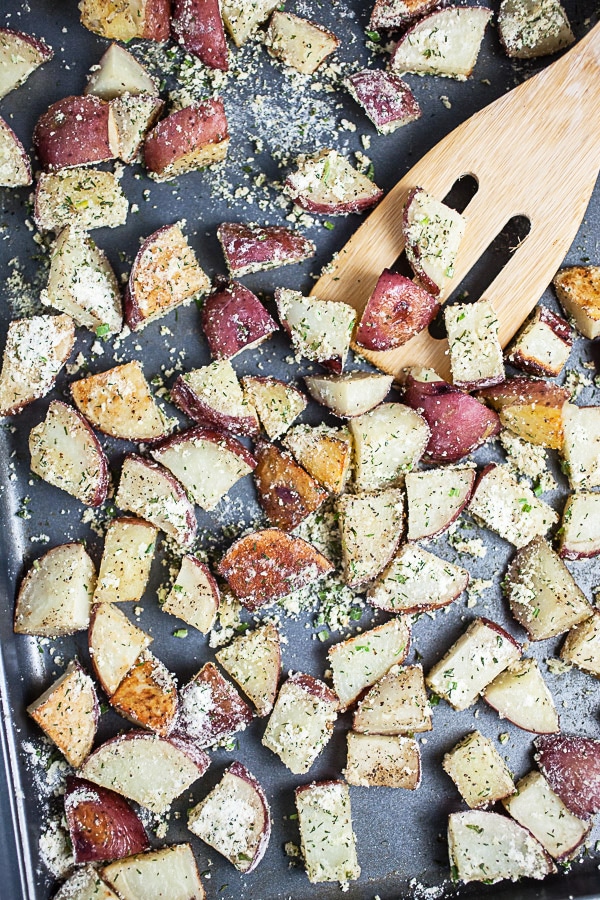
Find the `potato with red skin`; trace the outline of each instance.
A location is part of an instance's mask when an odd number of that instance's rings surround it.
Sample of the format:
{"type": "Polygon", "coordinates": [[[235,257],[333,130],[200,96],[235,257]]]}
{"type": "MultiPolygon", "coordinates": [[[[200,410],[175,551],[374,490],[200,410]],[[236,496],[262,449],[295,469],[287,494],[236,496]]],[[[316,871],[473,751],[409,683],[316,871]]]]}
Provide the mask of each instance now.
{"type": "Polygon", "coordinates": [[[145,851],[150,845],[141,820],[122,796],[110,790],[83,779],[68,775],[66,781],[66,788],[64,797],[65,813],[75,864],[87,863],[117,859],[145,851]]]}
{"type": "Polygon", "coordinates": [[[249,534],[235,541],[221,559],[217,571],[228,583],[230,588],[239,601],[251,611],[270,603],[330,573],[334,569],[329,560],[307,542],[276,528],[270,528],[249,534]]]}
{"type": "Polygon", "coordinates": [[[296,527],[309,515],[317,510],[327,500],[328,494],[308,472],[297,463],[289,452],[281,450],[273,444],[260,440],[256,445],[254,451],[257,463],[254,473],[259,502],[271,524],[285,531],[291,531],[296,527]]]}
{"type": "Polygon", "coordinates": [[[168,41],[169,33],[171,0],[124,0],[117,4],[112,0],[80,0],[79,7],[81,15],[81,24],[94,33],[106,38],[127,42],[134,38],[143,38],[160,42],[168,41]]]}
{"type": "Polygon", "coordinates": [[[213,359],[230,359],[245,349],[253,349],[258,346],[279,328],[255,294],[239,282],[217,281],[216,289],[206,298],[202,313],[202,325],[213,359]]]}
{"type": "Polygon", "coordinates": [[[229,139],[228,124],[222,100],[217,98],[198,103],[194,103],[174,112],[159,122],[146,138],[144,145],[144,159],[147,170],[158,181],[163,181],[223,160],[226,156],[229,139]]]}
{"type": "Polygon", "coordinates": [[[370,18],[369,27],[374,30],[394,30],[403,28],[414,19],[422,16],[438,4],[439,0],[376,0],[370,18]]]}
{"type": "Polygon", "coordinates": [[[110,107],[107,102],[93,95],[67,96],[51,105],[48,109],[37,121],[33,135],[33,141],[43,168],[47,171],[51,171],[110,160],[115,157],[114,144],[115,133],[111,144],[110,125],[110,107]]]}
{"type": "Polygon", "coordinates": [[[186,50],[197,57],[208,67],[224,71],[228,70],[228,52],[221,13],[219,0],[174,0],[171,22],[171,32],[175,40],[186,50]]]}
{"type": "Polygon", "coordinates": [[[182,737],[192,742],[199,748],[204,749],[230,737],[235,733],[245,729],[254,717],[252,710],[229,681],[223,677],[213,662],[207,662],[188,684],[183,687],[180,692],[179,713],[173,729],[173,735],[182,737]]]}
{"type": "Polygon", "coordinates": [[[139,155],[148,131],[156,124],[164,108],[164,102],[161,98],[146,94],[138,94],[124,93],[110,100],[110,108],[111,146],[116,156],[127,164],[135,162],[139,155]]]}
{"type": "Polygon", "coordinates": [[[386,269],[380,276],[363,312],[354,339],[357,345],[366,349],[381,351],[392,349],[402,345],[428,326],[435,317],[440,307],[438,299],[416,283],[402,275],[386,269]]]}
{"type": "Polygon", "coordinates": [[[349,76],[344,83],[349,92],[357,103],[361,106],[380,134],[387,134],[421,117],[421,110],[417,101],[408,84],[396,75],[381,69],[365,69],[349,76]]]}
{"type": "Polygon", "coordinates": [[[540,736],[534,740],[536,762],[551,788],[574,815],[586,820],[600,811],[600,741],[589,737],[560,734],[540,736]]]}
{"type": "Polygon", "coordinates": [[[53,50],[42,40],[26,33],[7,28],[0,28],[0,99],[16,88],[23,84],[35,69],[53,57],[53,50]]]}
{"type": "Polygon", "coordinates": [[[252,406],[245,397],[234,370],[229,360],[217,360],[208,365],[179,375],[173,384],[170,391],[171,399],[184,413],[197,422],[240,435],[256,435],[260,430],[260,425],[256,414],[252,406]]]}
{"type": "Polygon", "coordinates": [[[418,410],[427,422],[431,431],[431,436],[425,452],[426,461],[442,463],[458,461],[485,442],[489,438],[498,434],[502,428],[497,414],[466,393],[440,379],[424,381],[419,380],[413,374],[409,374],[405,386],[404,402],[413,409],[418,410]]]}
{"type": "Polygon", "coordinates": [[[562,410],[564,403],[571,398],[567,389],[549,381],[518,376],[478,391],[477,396],[498,412],[500,422],[519,437],[536,444],[553,449],[562,449],[564,436],[562,420],[562,410]]]}
{"type": "Polygon", "coordinates": [[[222,246],[225,259],[230,275],[236,277],[300,262],[314,255],[316,251],[315,244],[292,229],[281,226],[261,226],[256,224],[230,223],[221,223],[217,230],[217,236],[222,246]]]}
{"type": "Polygon", "coordinates": [[[290,173],[285,182],[285,191],[296,204],[311,213],[329,215],[343,215],[360,212],[374,206],[383,196],[383,192],[365,175],[352,167],[347,160],[335,150],[323,149],[314,155],[298,157],[296,170],[290,173]]]}
{"type": "Polygon", "coordinates": [[[32,174],[30,160],[20,140],[4,119],[0,118],[0,187],[18,187],[30,185],[32,181],[32,174]]]}

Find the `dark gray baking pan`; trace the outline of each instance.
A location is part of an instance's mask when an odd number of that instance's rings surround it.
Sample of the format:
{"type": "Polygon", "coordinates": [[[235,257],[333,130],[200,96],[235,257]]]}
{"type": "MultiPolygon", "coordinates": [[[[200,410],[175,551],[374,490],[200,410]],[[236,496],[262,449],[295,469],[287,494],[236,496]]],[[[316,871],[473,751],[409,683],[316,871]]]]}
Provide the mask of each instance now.
{"type": "MultiPolygon", "coordinates": [[[[253,180],[263,171],[269,180],[282,177],[276,160],[331,145],[350,155],[359,150],[371,158],[377,183],[387,190],[427,150],[458,123],[548,62],[512,63],[502,54],[494,27],[489,27],[474,75],[466,84],[438,78],[408,77],[424,110],[420,121],[382,138],[344,91],[301,90],[254,45],[231,55],[244,79],[232,77],[222,91],[230,121],[233,145],[223,174],[192,173],[171,184],[154,185],[139,166],[128,167],[122,182],[133,207],[125,227],[93,233],[119,273],[127,271],[141,239],[163,224],[183,219],[190,240],[209,276],[226,273],[214,230],[224,220],[284,223],[289,210],[276,204],[277,191],[264,192],[253,180]]],[[[84,539],[98,561],[102,539],[82,519],[83,507],[51,486],[30,480],[27,440],[30,428],[43,418],[49,398],[37,402],[0,428],[0,605],[2,721],[0,730],[5,768],[0,791],[1,897],[47,900],[57,884],[40,859],[40,837],[60,804],[49,789],[40,734],[24,711],[75,654],[88,664],[85,634],[44,643],[11,632],[15,590],[26,568],[48,548],[69,539],[84,539]]],[[[598,896],[600,858],[593,833],[589,852],[547,882],[456,887],[450,882],[445,836],[447,813],[462,808],[460,798],[440,767],[442,754],[474,726],[495,740],[505,732],[508,742],[498,745],[517,776],[532,766],[531,736],[502,721],[485,704],[458,714],[442,703],[434,709],[434,729],[422,741],[423,781],[418,791],[351,788],[352,810],[362,874],[344,895],[355,900],[446,897],[450,896],[559,900],[598,896]]],[[[310,886],[301,867],[291,866],[283,844],[299,842],[292,792],[299,782],[339,776],[345,762],[346,717],[341,718],[329,745],[306,777],[297,780],[259,742],[265,722],[255,720],[231,751],[215,750],[209,773],[173,806],[166,841],[192,840],[209,900],[324,900],[341,896],[338,884],[310,886]],[[185,830],[185,810],[207,793],[233,758],[242,760],[263,784],[272,808],[273,835],[263,863],[246,878],[185,830]]],[[[97,62],[107,43],[79,26],[76,2],[2,0],[0,18],[7,25],[43,36],[55,49],[55,58],[0,104],[0,110],[29,149],[34,122],[51,102],[82,91],[89,66],[97,62]]],[[[1,345],[10,318],[35,308],[43,280],[43,255],[30,227],[30,191],[1,191],[0,248],[0,313],[1,345]]],[[[210,359],[193,304],[123,342],[115,357],[109,342],[100,356],[90,351],[92,336],[79,333],[74,357],[81,349],[94,372],[109,368],[114,360],[141,359],[148,379],[161,374],[168,386],[180,351],[185,369],[204,364],[210,359]]],[[[426,670],[476,614],[487,614],[524,641],[524,635],[507,614],[498,586],[511,552],[505,543],[486,532],[486,558],[462,557],[474,577],[494,578],[494,584],[471,610],[462,598],[434,619],[426,615],[414,624],[410,660],[421,658],[426,670]]],[[[154,636],[153,650],[184,683],[213,653],[204,637],[190,629],[186,640],[173,637],[179,623],[159,610],[155,589],[166,575],[158,553],[139,623],[154,636]]],[[[578,671],[554,676],[543,662],[556,653],[556,640],[528,648],[539,659],[558,706],[564,731],[598,736],[599,683],[578,671]]],[[[364,0],[289,2],[287,8],[331,27],[343,40],[337,59],[342,67],[371,61],[363,39],[371,5],[364,0]]],[[[244,282],[270,299],[278,284],[308,290],[313,278],[359,223],[358,216],[332,220],[333,230],[317,220],[305,230],[318,246],[317,258],[305,264],[249,277],[244,282]]],[[[327,647],[340,636],[314,640],[316,609],[292,619],[282,614],[281,627],[285,637],[283,668],[323,675],[327,647]]],[[[204,543],[217,548],[260,514],[248,478],[238,484],[214,515],[198,513],[204,543]]],[[[260,353],[240,355],[234,363],[239,374],[272,372],[289,380],[310,370],[289,362],[289,343],[276,335],[260,353]]],[[[600,261],[600,193],[598,189],[567,261],[600,261]]],[[[517,237],[511,232],[500,238],[467,288],[475,299],[517,237]]],[[[575,33],[580,37],[598,16],[595,2],[565,2],[575,33]]],[[[598,565],[590,561],[571,564],[588,597],[600,582],[598,565]]],[[[102,714],[99,740],[128,727],[115,713],[102,714]]],[[[103,439],[115,473],[128,447],[122,442],[103,439]]],[[[559,509],[567,486],[553,461],[558,487],[548,498],[559,509]]],[[[579,363],[591,359],[592,345],[581,340],[576,344],[579,363]]],[[[66,397],[69,376],[63,371],[52,396],[66,397]]],[[[436,541],[435,551],[452,559],[457,556],[444,539],[436,541]]],[[[590,383],[578,402],[598,402],[598,390],[590,383]]],[[[493,445],[476,456],[478,464],[502,454],[493,445]]],[[[322,413],[310,407],[303,420],[316,422],[322,413]]],[[[166,90],[177,86],[172,72],[164,72],[166,90]]],[[[164,54],[158,66],[173,68],[164,54]]],[[[366,611],[357,628],[372,621],[366,611]]],[[[543,302],[555,303],[549,291],[543,302]]]]}

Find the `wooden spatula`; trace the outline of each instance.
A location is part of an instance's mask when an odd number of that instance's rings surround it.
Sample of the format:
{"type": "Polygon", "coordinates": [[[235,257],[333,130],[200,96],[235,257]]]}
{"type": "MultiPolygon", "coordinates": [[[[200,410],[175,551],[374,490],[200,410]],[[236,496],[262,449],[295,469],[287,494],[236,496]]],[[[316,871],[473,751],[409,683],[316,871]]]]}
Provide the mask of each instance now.
{"type": "MultiPolygon", "coordinates": [[[[494,305],[499,320],[501,342],[504,347],[531,311],[557,271],[574,238],[585,213],[600,167],[600,24],[596,25],[578,44],[556,62],[471,117],[428,152],[389,193],[362,224],[315,285],[311,293],[321,299],[347,302],[361,313],[383,269],[393,265],[403,250],[402,213],[409,190],[420,185],[441,201],[461,176],[471,174],[478,183],[478,191],[463,212],[468,222],[453,277],[441,299],[448,297],[511,218],[525,215],[531,222],[530,232],[482,296],[494,305]]],[[[434,368],[442,377],[449,377],[448,341],[433,339],[426,329],[398,349],[380,352],[360,351],[368,360],[386,372],[399,376],[404,367],[418,365],[434,368]]]]}

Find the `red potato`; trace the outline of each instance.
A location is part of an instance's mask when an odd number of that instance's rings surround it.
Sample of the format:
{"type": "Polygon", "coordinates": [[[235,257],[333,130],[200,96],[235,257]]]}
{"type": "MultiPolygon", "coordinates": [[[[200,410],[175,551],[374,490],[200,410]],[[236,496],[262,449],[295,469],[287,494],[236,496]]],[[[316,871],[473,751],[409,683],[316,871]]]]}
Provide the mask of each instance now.
{"type": "Polygon", "coordinates": [[[167,735],[171,732],[178,709],[178,699],[176,681],[164,664],[145,649],[125,676],[110,699],[111,705],[122,715],[133,723],[163,736],[167,735]]]}
{"type": "Polygon", "coordinates": [[[540,736],[533,741],[536,749],[535,758],[542,773],[553,790],[574,815],[586,820],[600,811],[600,741],[588,737],[558,734],[540,736]]]}
{"type": "Polygon", "coordinates": [[[327,500],[328,494],[306,470],[296,463],[291,454],[265,441],[259,441],[256,445],[254,451],[257,463],[254,473],[259,502],[263,509],[270,524],[285,531],[292,531],[309,515],[317,510],[327,500]]]}
{"type": "Polygon", "coordinates": [[[349,477],[352,457],[352,441],[347,428],[334,429],[324,425],[313,427],[306,425],[298,425],[289,431],[283,441],[284,446],[291,451],[297,462],[329,492],[337,494],[342,493],[349,477]]]}
{"type": "MultiPolygon", "coordinates": [[[[101,869],[101,876],[118,891],[119,900],[164,900],[205,900],[206,896],[201,880],[193,850],[189,843],[167,846],[113,862],[101,869]]],[[[95,893],[89,900],[104,900],[104,895],[97,898],[95,893]]],[[[76,900],[88,900],[84,897],[76,900]]]]}
{"type": "Polygon", "coordinates": [[[128,517],[119,517],[111,520],[105,533],[103,550],[94,598],[94,603],[103,603],[139,602],[146,589],[154,556],[158,529],[144,520],[128,517]]]}
{"type": "Polygon", "coordinates": [[[406,256],[415,275],[427,290],[437,296],[453,275],[456,258],[466,225],[466,218],[420,187],[415,187],[408,195],[403,212],[402,227],[405,239],[405,250],[406,256]]]}
{"type": "Polygon", "coordinates": [[[405,386],[404,402],[412,408],[419,411],[429,425],[431,435],[425,453],[425,458],[432,463],[456,462],[500,432],[501,424],[497,413],[486,408],[482,403],[439,378],[434,372],[428,375],[426,380],[421,380],[424,375],[423,371],[413,370],[408,376],[405,386]]]}
{"type": "Polygon", "coordinates": [[[31,184],[32,176],[30,160],[20,140],[4,119],[0,118],[0,187],[19,187],[31,184]]]}
{"type": "Polygon", "coordinates": [[[560,724],[553,698],[543,678],[536,660],[529,658],[523,658],[512,663],[505,671],[501,673],[484,689],[483,696],[486,702],[499,713],[500,717],[529,732],[544,734],[559,732],[560,724]]]}
{"type": "Polygon", "coordinates": [[[153,524],[174,539],[183,547],[189,546],[195,540],[197,525],[193,506],[188,498],[185,489],[169,470],[155,462],[135,455],[130,455],[125,458],[115,502],[121,509],[129,511],[153,524]]]}
{"type": "Polygon", "coordinates": [[[179,713],[174,725],[173,734],[188,740],[201,749],[207,748],[227,739],[237,732],[245,729],[253,719],[253,712],[229,681],[223,677],[213,663],[207,662],[191,681],[180,690],[179,713]]]}
{"type": "Polygon", "coordinates": [[[117,43],[112,43],[101,58],[98,64],[92,67],[84,93],[94,95],[108,101],[125,94],[134,95],[145,94],[155,97],[159,94],[158,83],[137,60],[131,53],[117,43]]]}
{"type": "Polygon", "coordinates": [[[49,171],[107,161],[114,158],[115,136],[110,134],[111,127],[109,103],[92,95],[70,96],[55,102],[38,120],[33,133],[33,141],[43,168],[49,171]]]}
{"type": "Polygon", "coordinates": [[[345,85],[356,102],[362,106],[367,116],[373,123],[380,134],[388,134],[400,127],[418,119],[421,115],[421,110],[417,101],[409,86],[395,74],[381,70],[371,70],[365,69],[348,77],[345,81],[345,85]]]}
{"type": "Polygon", "coordinates": [[[82,167],[75,167],[48,173],[42,173],[38,181],[35,193],[34,220],[37,227],[42,231],[53,231],[58,232],[66,226],[71,225],[85,231],[101,227],[118,227],[126,222],[129,205],[118,180],[112,172],[82,167]]]}
{"type": "Polygon", "coordinates": [[[230,644],[216,651],[216,659],[254,705],[258,716],[266,716],[271,712],[276,698],[281,667],[281,642],[279,633],[272,623],[268,622],[252,631],[248,631],[235,638],[230,644]]]}
{"type": "Polygon", "coordinates": [[[437,468],[424,471],[407,473],[405,482],[408,504],[408,541],[414,541],[433,538],[444,532],[455,521],[466,506],[470,499],[476,479],[476,468],[466,467],[437,468]]]}
{"type": "Polygon", "coordinates": [[[125,163],[133,163],[138,157],[147,134],[157,121],[164,107],[164,102],[158,97],[147,94],[134,94],[124,93],[110,101],[111,145],[115,155],[125,163]]]}
{"type": "Polygon", "coordinates": [[[556,377],[560,374],[569,356],[573,343],[573,331],[568,323],[545,306],[538,305],[512,343],[506,355],[507,362],[526,373],[536,376],[556,377]]]}
{"type": "Polygon", "coordinates": [[[206,753],[182,738],[165,738],[145,732],[134,730],[109,740],[99,746],[88,758],[78,773],[81,777],[108,788],[136,802],[157,814],[166,813],[175,798],[188,789],[208,768],[210,761],[206,753]]]}
{"type": "Polygon", "coordinates": [[[208,342],[211,354],[216,359],[231,359],[243,350],[256,348],[279,328],[255,294],[237,281],[218,284],[216,288],[206,299],[202,312],[202,327],[208,342]]]}
{"type": "Polygon", "coordinates": [[[0,28],[0,98],[4,97],[11,91],[23,84],[35,69],[53,57],[53,50],[41,39],[25,33],[8,28],[0,28]]]}
{"type": "Polygon", "coordinates": [[[178,376],[170,391],[171,399],[182,411],[197,422],[207,424],[240,435],[256,435],[260,429],[259,421],[250,403],[246,400],[231,363],[227,360],[220,360],[178,376]]]}
{"type": "Polygon", "coordinates": [[[179,224],[175,224],[161,227],[144,241],[134,261],[129,278],[124,299],[126,321],[131,330],[138,330],[183,304],[190,302],[195,295],[205,293],[209,287],[209,280],[197,261],[196,257],[179,224]]]}
{"type": "Polygon", "coordinates": [[[162,605],[162,610],[178,617],[188,624],[205,634],[209,633],[215,622],[220,602],[220,594],[218,586],[207,565],[203,563],[194,556],[187,555],[182,558],[181,566],[176,580],[168,596],[162,605]]]}
{"type": "Polygon", "coordinates": [[[270,439],[275,440],[287,431],[293,422],[307,406],[307,400],[305,395],[292,385],[281,381],[270,376],[244,376],[241,380],[245,395],[256,410],[262,426],[270,439]]]}
{"type": "Polygon", "coordinates": [[[553,449],[562,449],[564,437],[562,418],[562,407],[570,398],[569,391],[550,381],[521,377],[513,377],[500,384],[485,388],[476,395],[498,412],[500,422],[519,437],[532,443],[553,449]]]}
{"type": "Polygon", "coordinates": [[[134,38],[143,38],[160,42],[167,41],[169,37],[170,15],[170,0],[122,0],[117,4],[112,0],[80,0],[81,23],[86,28],[102,37],[127,42],[134,38]]]}
{"type": "Polygon", "coordinates": [[[278,287],[275,292],[278,315],[283,328],[289,334],[297,359],[304,357],[317,362],[335,373],[341,373],[348,355],[351,337],[356,320],[356,311],[343,302],[321,300],[313,296],[304,297],[299,291],[278,287]]]}
{"type": "Polygon", "coordinates": [[[440,307],[439,301],[430,293],[404,276],[389,270],[384,270],[366,306],[359,323],[354,340],[358,346],[371,350],[388,350],[401,346],[421,331],[425,329],[435,317],[440,307]]]}
{"type": "Polygon", "coordinates": [[[383,196],[383,192],[366,176],[356,170],[336,150],[324,149],[311,156],[299,156],[297,162],[297,169],[288,176],[285,182],[285,190],[294,202],[311,213],[327,215],[345,215],[362,211],[375,205],[383,196]]]}
{"type": "Polygon", "coordinates": [[[292,229],[281,226],[261,226],[257,224],[232,223],[222,223],[217,230],[217,236],[222,246],[225,259],[231,277],[241,277],[247,274],[271,269],[300,262],[314,255],[316,251],[315,244],[292,229]]]}
{"type": "Polygon", "coordinates": [[[369,25],[370,29],[394,30],[402,28],[410,21],[425,14],[438,4],[439,0],[376,0],[371,15],[369,25]]]}
{"type": "Polygon", "coordinates": [[[470,76],[477,60],[485,29],[492,15],[492,10],[482,7],[454,7],[434,11],[424,18],[418,21],[405,32],[396,46],[390,62],[391,70],[406,73],[442,75],[464,81],[470,76]]]}
{"type": "Polygon", "coordinates": [[[129,621],[123,612],[113,604],[108,602],[95,603],[91,615],[88,634],[88,645],[90,658],[96,675],[103,689],[110,699],[142,653],[152,641],[151,637],[129,621]]]}
{"type": "Polygon", "coordinates": [[[228,124],[222,100],[217,98],[198,103],[194,103],[172,113],[164,119],[150,132],[144,143],[144,157],[147,170],[158,181],[163,181],[223,160],[226,156],[229,140],[228,124]]]}
{"type": "Polygon", "coordinates": [[[469,581],[469,573],[463,568],[438,557],[424,550],[415,543],[405,543],[388,566],[370,587],[367,596],[368,602],[373,606],[391,613],[401,613],[416,614],[445,606],[453,602],[467,588],[469,581]]]}
{"type": "Polygon", "coordinates": [[[41,478],[72,495],[86,505],[96,507],[101,505],[106,499],[110,482],[107,458],[97,438],[85,418],[70,406],[60,401],[52,401],[49,407],[45,420],[30,431],[29,448],[31,456],[31,470],[41,478]]]}
{"type": "Polygon", "coordinates": [[[307,542],[275,528],[271,528],[251,533],[235,541],[224,555],[217,569],[219,575],[225,578],[237,599],[249,610],[253,611],[319,579],[332,571],[333,567],[329,560],[307,542]]]}
{"type": "Polygon", "coordinates": [[[171,32],[174,38],[185,50],[199,58],[207,67],[228,71],[228,52],[219,0],[174,0],[171,22],[171,32]]]}
{"type": "Polygon", "coordinates": [[[148,850],[149,841],[141,821],[131,807],[119,794],[80,778],[67,776],[64,800],[65,812],[75,865],[117,859],[148,850]]]}

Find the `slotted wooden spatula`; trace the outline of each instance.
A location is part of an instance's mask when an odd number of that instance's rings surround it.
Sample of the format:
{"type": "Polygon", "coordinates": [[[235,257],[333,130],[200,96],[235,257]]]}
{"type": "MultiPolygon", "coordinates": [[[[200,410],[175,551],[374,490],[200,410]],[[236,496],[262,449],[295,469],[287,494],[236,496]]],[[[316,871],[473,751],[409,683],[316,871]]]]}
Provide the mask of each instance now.
{"type": "MultiPolygon", "coordinates": [[[[472,175],[478,183],[478,191],[463,212],[468,222],[452,279],[440,299],[448,297],[511,218],[525,215],[531,222],[530,232],[482,296],[493,304],[500,322],[500,341],[504,347],[541,297],[569,249],[585,213],[600,167],[600,24],[596,25],[578,44],[556,62],[471,117],[428,152],[387,195],[354,234],[315,285],[311,293],[321,299],[347,302],[361,313],[383,269],[393,265],[403,250],[402,212],[409,191],[419,185],[441,201],[461,176],[472,175]]],[[[406,366],[421,365],[433,368],[443,377],[449,377],[448,341],[433,339],[426,329],[398,349],[380,352],[361,351],[363,355],[381,369],[398,377],[406,366]]]]}

